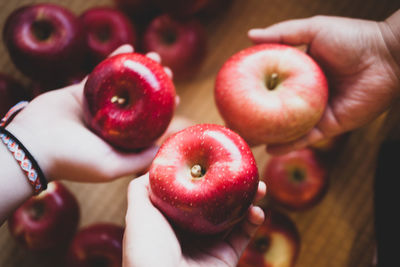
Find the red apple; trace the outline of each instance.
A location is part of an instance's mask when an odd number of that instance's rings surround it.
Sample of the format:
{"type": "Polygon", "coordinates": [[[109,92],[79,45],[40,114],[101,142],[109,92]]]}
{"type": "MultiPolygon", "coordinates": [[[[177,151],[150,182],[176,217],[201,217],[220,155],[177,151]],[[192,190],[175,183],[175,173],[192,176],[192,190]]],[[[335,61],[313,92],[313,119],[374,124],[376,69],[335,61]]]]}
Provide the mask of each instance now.
{"type": "Polygon", "coordinates": [[[17,241],[30,250],[45,250],[65,245],[71,240],[77,229],[80,216],[80,211],[78,203],[74,195],[62,184],[58,182],[50,182],[46,190],[37,195],[32,197],[28,200],[14,212],[8,220],[8,224],[11,235],[15,237],[17,241]]]}
{"type": "Polygon", "coordinates": [[[150,198],[154,205],[159,209],[180,228],[192,233],[205,235],[218,233],[228,229],[242,219],[254,198],[258,185],[258,172],[254,157],[249,147],[241,137],[229,129],[219,125],[207,124],[199,124],[180,131],[166,140],[160,148],[151,166],[149,175],[150,183],[150,198]]]}
{"type": "Polygon", "coordinates": [[[25,88],[18,82],[10,76],[6,74],[0,73],[0,119],[6,114],[9,109],[20,101],[24,100],[28,100],[30,96],[25,88]]]}
{"type": "Polygon", "coordinates": [[[217,75],[215,87],[215,100],[220,113],[228,126],[239,133],[249,144],[253,145],[289,142],[298,138],[312,129],[322,116],[326,106],[328,95],[328,89],[326,77],[315,61],[308,55],[296,48],[280,44],[261,44],[242,50],[227,60],[217,75]]]}
{"type": "Polygon", "coordinates": [[[203,27],[197,20],[178,20],[173,18],[165,14],[154,18],[144,32],[143,41],[143,49],[146,51],[153,51],[158,53],[161,57],[163,64],[169,67],[173,72],[176,79],[185,78],[196,72],[204,58],[206,50],[206,35],[203,27]]]}
{"type": "Polygon", "coordinates": [[[47,81],[56,81],[73,74],[82,67],[83,55],[85,48],[82,30],[78,20],[75,15],[65,8],[61,6],[53,4],[36,4],[19,8],[9,15],[4,28],[3,35],[4,40],[12,60],[19,70],[34,80],[47,81]]]}
{"type": "Polygon", "coordinates": [[[300,249],[300,236],[296,226],[292,219],[285,214],[273,209],[268,209],[266,212],[266,219],[263,225],[259,228],[242,255],[238,263],[238,267],[292,267],[295,265],[300,249]]]}
{"type": "Polygon", "coordinates": [[[175,88],[170,78],[159,63],[143,55],[135,53],[126,53],[114,56],[105,60],[98,65],[89,76],[84,88],[84,119],[88,126],[96,133],[111,144],[121,149],[134,151],[145,148],[153,144],[166,130],[172,118],[175,106],[175,88]]]}
{"type": "Polygon", "coordinates": [[[83,13],[80,17],[81,22],[85,29],[87,46],[89,55],[90,69],[108,56],[112,52],[120,46],[124,44],[129,44],[136,47],[136,31],[133,25],[125,14],[115,9],[106,7],[96,7],[90,9],[83,13]]]}
{"type": "Polygon", "coordinates": [[[98,223],[86,227],[80,230],[75,236],[69,248],[67,255],[67,267],[91,267],[95,266],[110,267],[122,267],[122,243],[124,231],[124,228],[120,226],[108,223],[98,223]]]}
{"type": "Polygon", "coordinates": [[[291,210],[303,210],[311,207],[315,205],[319,202],[326,191],[328,184],[328,177],[324,166],[313,151],[309,149],[294,151],[284,155],[271,157],[267,163],[262,180],[266,183],[270,199],[279,204],[291,210]]]}
{"type": "Polygon", "coordinates": [[[163,11],[167,13],[173,14],[174,16],[185,17],[189,17],[194,15],[207,8],[210,3],[210,2],[217,1],[221,1],[219,0],[171,0],[167,1],[163,0],[151,0],[154,6],[155,6],[163,11]]]}

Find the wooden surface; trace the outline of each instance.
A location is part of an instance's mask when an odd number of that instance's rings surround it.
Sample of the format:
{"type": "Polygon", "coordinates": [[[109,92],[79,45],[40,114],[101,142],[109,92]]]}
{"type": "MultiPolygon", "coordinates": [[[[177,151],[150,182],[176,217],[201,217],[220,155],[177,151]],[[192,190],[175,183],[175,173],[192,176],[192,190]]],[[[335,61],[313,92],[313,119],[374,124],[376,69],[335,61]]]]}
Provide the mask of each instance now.
{"type": "MultiPolygon", "coordinates": [[[[299,213],[288,213],[294,220],[301,234],[302,243],[300,255],[296,266],[310,267],[341,266],[369,266],[373,256],[374,246],[373,180],[376,152],[381,142],[397,117],[395,113],[388,121],[385,116],[352,133],[342,150],[332,159],[333,167],[330,172],[330,186],[327,194],[319,205],[307,211],[299,213]]],[[[177,83],[177,90],[181,98],[181,104],[177,111],[178,114],[185,115],[197,122],[222,123],[213,99],[213,86],[216,73],[226,59],[237,51],[250,45],[246,35],[247,30],[254,27],[264,27],[283,20],[306,17],[320,14],[345,16],[378,20],[383,19],[400,7],[400,1],[378,0],[323,0],[236,0],[231,8],[222,16],[206,22],[209,38],[207,58],[196,76],[189,82],[177,83]]],[[[126,189],[131,177],[127,177],[108,184],[88,184],[66,183],[76,195],[81,205],[81,227],[96,222],[113,222],[123,225],[126,208],[126,189]]],[[[44,255],[28,252],[18,246],[9,234],[6,222],[0,229],[0,267],[51,266],[62,266],[60,259],[61,255],[44,255]]],[[[100,0],[96,1],[88,0],[52,1],[47,2],[56,2],[66,5],[77,14],[94,5],[112,5],[112,1],[100,0]]],[[[0,71],[11,74],[27,84],[28,80],[19,73],[12,64],[2,42],[0,42],[0,71]]],[[[0,27],[1,31],[9,13],[17,7],[27,3],[32,3],[41,1],[0,0],[0,27]]],[[[263,147],[253,148],[260,171],[269,157],[263,147]]]]}

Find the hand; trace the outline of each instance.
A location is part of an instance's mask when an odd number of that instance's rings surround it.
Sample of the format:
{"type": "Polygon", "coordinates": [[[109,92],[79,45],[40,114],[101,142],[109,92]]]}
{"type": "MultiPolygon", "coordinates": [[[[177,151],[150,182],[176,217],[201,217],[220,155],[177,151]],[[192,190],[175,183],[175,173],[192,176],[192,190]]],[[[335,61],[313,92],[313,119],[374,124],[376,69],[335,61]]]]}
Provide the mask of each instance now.
{"type": "MultiPolygon", "coordinates": [[[[168,267],[199,266],[229,266],[234,267],[236,266],[240,256],[246,247],[250,239],[264,220],[264,214],[260,207],[252,206],[249,208],[247,216],[242,223],[234,227],[232,231],[225,237],[203,240],[194,240],[192,239],[187,242],[179,240],[172,226],[159,210],[151,203],[148,190],[149,184],[149,173],[133,180],[130,184],[128,190],[128,209],[126,217],[126,228],[124,238],[123,267],[144,266],[163,266],[168,267]]],[[[263,197],[266,191],[266,187],[264,183],[260,181],[257,195],[255,201],[263,197]]]]}
{"type": "MultiPolygon", "coordinates": [[[[49,180],[71,180],[83,182],[106,182],[127,175],[136,173],[144,169],[150,164],[158,149],[157,145],[138,153],[125,153],[115,149],[85,126],[82,113],[83,90],[86,78],[81,83],[43,94],[32,100],[26,108],[19,113],[7,127],[27,148],[33,155],[49,180]]],[[[126,45],[116,50],[112,55],[133,52],[133,47],[126,45]]],[[[159,55],[150,52],[148,56],[160,62],[159,55]]],[[[166,69],[167,73],[172,77],[171,71],[166,69]]]]}
{"type": "Polygon", "coordinates": [[[391,54],[385,33],[386,22],[379,23],[371,21],[336,17],[318,16],[311,18],[285,21],[263,29],[254,29],[249,31],[249,37],[255,44],[268,42],[292,45],[307,45],[309,54],[317,61],[326,73],[330,89],[329,103],[319,123],[306,135],[294,141],[285,144],[271,145],[267,148],[271,154],[280,154],[305,147],[320,140],[334,136],[359,127],[374,119],[388,108],[399,94],[400,76],[400,67],[391,54]]]}

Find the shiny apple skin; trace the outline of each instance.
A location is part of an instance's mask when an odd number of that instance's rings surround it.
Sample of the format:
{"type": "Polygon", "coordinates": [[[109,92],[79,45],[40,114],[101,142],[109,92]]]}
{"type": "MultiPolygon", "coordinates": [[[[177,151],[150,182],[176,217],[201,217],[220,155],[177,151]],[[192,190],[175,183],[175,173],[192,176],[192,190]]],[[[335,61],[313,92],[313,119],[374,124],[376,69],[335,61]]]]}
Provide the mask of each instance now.
{"type": "Polygon", "coordinates": [[[0,73],[0,119],[7,113],[9,109],[20,101],[25,100],[29,100],[30,96],[27,89],[24,88],[23,85],[18,82],[13,78],[7,74],[0,73]]]}
{"type": "Polygon", "coordinates": [[[50,182],[46,190],[37,195],[30,198],[13,213],[8,220],[8,226],[11,234],[18,242],[29,250],[35,251],[51,249],[65,245],[71,240],[77,229],[80,217],[80,210],[78,201],[75,197],[64,185],[59,182],[50,182]],[[37,206],[41,211],[37,213],[37,206]]]}
{"type": "Polygon", "coordinates": [[[77,17],[67,9],[59,5],[51,4],[35,4],[19,8],[9,15],[6,22],[3,33],[3,38],[12,60],[20,71],[35,81],[56,81],[74,74],[83,64],[83,56],[86,50],[82,28],[77,17]],[[42,23],[42,29],[44,24],[49,32],[48,37],[43,40],[37,37],[33,30],[33,25],[37,25],[37,23],[42,23]]]}
{"type": "Polygon", "coordinates": [[[254,157],[249,147],[241,137],[229,129],[219,125],[209,124],[199,124],[183,130],[173,135],[163,143],[150,168],[150,198],[154,205],[158,208],[180,228],[189,232],[202,235],[212,235],[228,229],[242,219],[254,198],[258,187],[258,171],[254,157]],[[194,179],[191,174],[191,167],[196,164],[202,165],[205,172],[204,176],[194,179]]]}
{"type": "Polygon", "coordinates": [[[302,136],[312,129],[319,121],[325,109],[328,97],[328,86],[326,78],[322,70],[310,56],[296,48],[280,44],[260,44],[245,49],[235,54],[226,61],[218,73],[215,84],[215,100],[219,111],[228,127],[236,131],[251,145],[285,143],[296,139],[302,136]],[[273,73],[277,73],[280,81],[275,89],[269,90],[266,85],[266,78],[273,73]]]}
{"type": "Polygon", "coordinates": [[[206,34],[204,28],[199,21],[194,19],[190,20],[180,20],[173,18],[170,15],[164,14],[153,19],[145,31],[143,37],[143,49],[148,52],[153,51],[158,53],[161,57],[163,64],[172,70],[176,79],[186,79],[194,74],[200,68],[201,64],[205,57],[206,51],[206,34]],[[168,40],[168,38],[172,38],[172,40],[168,40]]]}
{"type": "Polygon", "coordinates": [[[89,76],[84,88],[84,120],[92,130],[109,143],[120,149],[132,151],[143,149],[153,144],[166,130],[172,118],[175,107],[175,87],[171,80],[159,63],[143,55],[135,53],[125,53],[104,60],[95,68],[89,76]],[[114,96],[122,96],[128,99],[125,106],[111,102],[114,96]]]}
{"type": "Polygon", "coordinates": [[[97,223],[85,227],[76,234],[71,244],[67,253],[67,267],[90,267],[94,266],[113,267],[122,267],[122,244],[124,232],[124,228],[120,226],[109,223],[97,223]]]}
{"type": "Polygon", "coordinates": [[[92,67],[94,66],[104,59],[111,53],[120,46],[124,44],[129,44],[136,48],[137,37],[135,28],[127,16],[120,11],[113,8],[105,7],[95,7],[86,11],[80,16],[80,20],[85,29],[87,48],[88,46],[89,60],[92,67]]]}
{"type": "Polygon", "coordinates": [[[310,149],[304,149],[302,150],[294,151],[284,155],[271,157],[266,165],[262,179],[266,184],[268,189],[270,199],[286,208],[294,211],[299,210],[304,210],[313,207],[321,200],[327,189],[328,185],[328,176],[325,167],[314,151],[310,149]],[[295,172],[300,172],[303,176],[303,180],[296,180],[296,176],[295,172]]]}
{"type": "Polygon", "coordinates": [[[301,247],[301,238],[296,226],[292,219],[285,214],[277,210],[269,208],[265,210],[266,218],[262,226],[260,226],[239,260],[238,267],[291,267],[295,266],[301,247]]]}

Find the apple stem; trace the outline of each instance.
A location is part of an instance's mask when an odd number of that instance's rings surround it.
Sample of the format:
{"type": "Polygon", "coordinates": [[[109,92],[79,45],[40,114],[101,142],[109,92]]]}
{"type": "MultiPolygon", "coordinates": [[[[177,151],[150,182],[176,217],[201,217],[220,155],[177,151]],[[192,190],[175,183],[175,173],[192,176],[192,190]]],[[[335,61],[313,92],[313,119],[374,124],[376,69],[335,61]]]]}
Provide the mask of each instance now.
{"type": "Polygon", "coordinates": [[[114,103],[119,103],[117,104],[121,105],[125,104],[126,100],[127,99],[116,96],[113,96],[111,99],[111,102],[114,103]]]}
{"type": "Polygon", "coordinates": [[[268,77],[267,82],[266,84],[268,89],[271,90],[275,89],[278,83],[278,75],[277,73],[273,73],[268,77]]]}
{"type": "Polygon", "coordinates": [[[192,166],[191,170],[191,174],[193,178],[198,178],[204,175],[202,167],[198,164],[197,164],[193,166],[192,166]]]}

